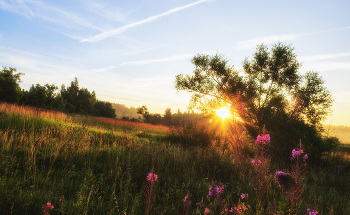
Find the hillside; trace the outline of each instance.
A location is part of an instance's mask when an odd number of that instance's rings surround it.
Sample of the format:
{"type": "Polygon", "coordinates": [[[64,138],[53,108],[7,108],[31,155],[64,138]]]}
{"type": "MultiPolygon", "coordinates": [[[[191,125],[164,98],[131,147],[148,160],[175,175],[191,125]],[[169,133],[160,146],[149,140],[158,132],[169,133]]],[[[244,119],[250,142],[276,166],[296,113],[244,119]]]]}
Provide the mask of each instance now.
{"type": "Polygon", "coordinates": [[[117,116],[117,118],[129,117],[129,119],[136,118],[134,119],[138,119],[141,115],[137,114],[136,108],[132,107],[129,108],[124,105],[125,104],[112,103],[112,108],[116,110],[115,111],[117,116]]]}

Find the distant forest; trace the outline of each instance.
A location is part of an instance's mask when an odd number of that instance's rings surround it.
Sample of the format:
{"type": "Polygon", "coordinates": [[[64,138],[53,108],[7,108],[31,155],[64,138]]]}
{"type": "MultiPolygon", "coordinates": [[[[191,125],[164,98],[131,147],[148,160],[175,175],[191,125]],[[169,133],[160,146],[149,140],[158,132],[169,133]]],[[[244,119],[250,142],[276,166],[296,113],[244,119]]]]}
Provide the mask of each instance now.
{"type": "Polygon", "coordinates": [[[60,111],[76,114],[80,114],[112,118],[117,118],[130,121],[138,122],[142,122],[154,124],[162,124],[168,126],[178,126],[185,121],[192,121],[204,117],[200,114],[190,113],[181,113],[178,109],[177,113],[172,114],[170,107],[166,109],[163,116],[160,113],[150,114],[146,106],[144,106],[137,108],[131,107],[129,108],[122,104],[113,103],[97,100],[95,91],[90,92],[87,88],[80,87],[77,77],[66,87],[63,83],[59,91],[58,86],[48,84],[42,85],[38,84],[34,85],[33,83],[29,90],[21,89],[19,85],[23,73],[17,73],[17,69],[4,67],[0,72],[0,102],[16,103],[16,104],[60,111]]]}
{"type": "Polygon", "coordinates": [[[124,104],[112,103],[112,106],[116,113],[117,117],[118,118],[126,120],[130,120],[134,118],[135,119],[140,119],[141,115],[139,114],[137,114],[137,109],[133,107],[127,108],[124,104]]]}

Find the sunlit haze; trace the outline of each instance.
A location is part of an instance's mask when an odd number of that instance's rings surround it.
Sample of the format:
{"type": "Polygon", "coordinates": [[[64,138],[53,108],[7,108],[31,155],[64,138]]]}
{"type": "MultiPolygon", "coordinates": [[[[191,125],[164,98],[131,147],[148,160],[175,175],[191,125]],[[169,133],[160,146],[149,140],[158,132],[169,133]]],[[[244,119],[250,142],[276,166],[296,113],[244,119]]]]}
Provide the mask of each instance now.
{"type": "Polygon", "coordinates": [[[174,87],[175,75],[182,73],[192,73],[194,68],[190,61],[193,56],[199,53],[208,54],[222,53],[236,69],[240,69],[244,59],[253,55],[257,44],[265,43],[269,47],[280,40],[292,45],[299,61],[302,62],[301,73],[312,70],[318,71],[325,81],[325,85],[331,92],[334,98],[333,113],[325,123],[336,125],[350,125],[350,12],[350,1],[243,1],[221,0],[140,0],[126,1],[86,0],[60,1],[46,0],[0,0],[0,66],[17,68],[17,71],[23,73],[21,87],[28,90],[32,84],[56,84],[59,88],[63,84],[68,85],[77,76],[80,86],[96,92],[98,99],[115,103],[124,104],[128,107],[140,107],[145,104],[151,113],[162,113],[169,106],[174,113],[179,109],[186,112],[190,99],[190,94],[186,92],[177,93],[174,87]]]}
{"type": "Polygon", "coordinates": [[[230,112],[227,108],[223,107],[225,108],[222,108],[218,110],[216,110],[216,114],[223,119],[231,117],[230,116],[230,112]]]}

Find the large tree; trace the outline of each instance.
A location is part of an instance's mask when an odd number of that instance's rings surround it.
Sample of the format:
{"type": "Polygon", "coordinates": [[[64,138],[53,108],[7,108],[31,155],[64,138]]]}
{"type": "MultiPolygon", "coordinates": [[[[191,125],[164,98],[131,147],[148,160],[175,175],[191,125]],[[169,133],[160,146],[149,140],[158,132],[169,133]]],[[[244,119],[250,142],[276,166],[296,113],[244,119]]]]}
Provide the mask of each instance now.
{"type": "Polygon", "coordinates": [[[14,68],[9,68],[3,67],[3,68],[0,72],[0,101],[2,102],[6,102],[15,103],[19,102],[22,96],[22,92],[20,87],[19,84],[21,81],[20,76],[25,74],[21,73],[14,74],[18,71],[14,68]]]}
{"type": "MultiPolygon", "coordinates": [[[[311,71],[301,76],[299,70],[301,65],[298,61],[293,48],[289,45],[280,42],[272,46],[270,52],[264,44],[258,46],[250,61],[247,57],[243,62],[243,68],[241,72],[228,64],[228,60],[217,54],[213,56],[199,54],[192,59],[195,69],[192,74],[180,74],[176,76],[176,84],[175,86],[177,90],[186,90],[192,93],[190,107],[204,111],[208,111],[230,103],[232,111],[239,113],[241,118],[246,122],[246,126],[249,132],[255,136],[264,125],[277,136],[284,132],[289,133],[278,139],[281,141],[292,141],[285,138],[292,137],[294,142],[300,137],[308,138],[313,135],[308,135],[313,128],[321,129],[321,124],[329,112],[333,100],[329,91],[323,86],[324,82],[317,72],[311,71]],[[241,112],[239,110],[243,106],[245,111],[241,112]]],[[[317,130],[315,138],[311,142],[318,142],[317,130]]]]}

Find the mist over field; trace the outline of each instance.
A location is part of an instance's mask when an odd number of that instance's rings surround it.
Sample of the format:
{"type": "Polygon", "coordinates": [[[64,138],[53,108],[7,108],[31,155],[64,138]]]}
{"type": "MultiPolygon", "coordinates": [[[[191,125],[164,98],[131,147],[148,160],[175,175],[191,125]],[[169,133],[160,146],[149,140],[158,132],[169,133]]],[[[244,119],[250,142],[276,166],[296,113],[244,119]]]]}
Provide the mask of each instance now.
{"type": "Polygon", "coordinates": [[[341,142],[345,144],[350,144],[350,127],[348,126],[339,126],[327,125],[323,125],[326,131],[324,132],[329,133],[329,135],[338,137],[341,142]]]}

